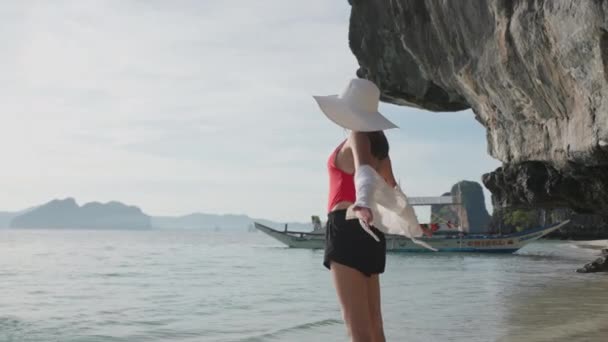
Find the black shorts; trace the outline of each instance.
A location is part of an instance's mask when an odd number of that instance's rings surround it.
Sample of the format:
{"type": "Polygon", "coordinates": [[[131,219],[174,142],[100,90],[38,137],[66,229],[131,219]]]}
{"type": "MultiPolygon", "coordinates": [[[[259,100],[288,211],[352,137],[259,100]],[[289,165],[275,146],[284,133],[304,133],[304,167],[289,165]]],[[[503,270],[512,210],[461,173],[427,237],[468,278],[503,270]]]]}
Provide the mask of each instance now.
{"type": "Polygon", "coordinates": [[[359,219],[345,220],[346,210],[336,210],[328,214],[328,219],[326,227],[326,232],[325,251],[323,265],[330,270],[330,262],[333,261],[348,266],[357,270],[369,277],[374,274],[384,273],[386,260],[386,242],[384,234],[372,226],[372,230],[380,240],[379,243],[360,226],[359,219]]]}

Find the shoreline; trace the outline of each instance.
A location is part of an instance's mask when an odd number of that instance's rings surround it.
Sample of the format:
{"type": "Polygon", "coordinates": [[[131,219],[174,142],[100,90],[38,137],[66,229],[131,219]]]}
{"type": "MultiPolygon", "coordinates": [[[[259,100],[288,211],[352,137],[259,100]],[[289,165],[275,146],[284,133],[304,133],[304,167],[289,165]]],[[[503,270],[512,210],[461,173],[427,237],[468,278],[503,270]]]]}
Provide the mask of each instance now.
{"type": "Polygon", "coordinates": [[[594,250],[598,250],[600,251],[604,249],[608,248],[608,238],[603,240],[579,241],[572,241],[573,244],[580,248],[590,249],[594,250]]]}

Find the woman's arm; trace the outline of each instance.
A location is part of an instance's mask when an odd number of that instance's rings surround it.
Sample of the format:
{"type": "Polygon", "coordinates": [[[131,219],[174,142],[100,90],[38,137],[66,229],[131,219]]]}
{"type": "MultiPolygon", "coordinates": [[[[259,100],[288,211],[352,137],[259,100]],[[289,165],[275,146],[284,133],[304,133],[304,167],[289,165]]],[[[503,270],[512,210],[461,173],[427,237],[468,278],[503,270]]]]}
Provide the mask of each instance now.
{"type": "Polygon", "coordinates": [[[380,162],[379,169],[379,173],[383,178],[390,186],[394,188],[397,184],[396,180],[395,180],[392,168],[392,164],[390,158],[391,157],[386,158],[380,162]]]}
{"type": "MultiPolygon", "coordinates": [[[[352,131],[349,137],[349,141],[352,151],[356,173],[361,166],[366,165],[371,166],[374,160],[371,151],[371,145],[366,133],[352,131]]],[[[370,209],[365,206],[356,205],[354,208],[355,213],[360,220],[364,222],[365,228],[372,224],[373,220],[373,215],[370,209]]],[[[366,193],[359,193],[360,188],[355,184],[357,188],[357,194],[358,200],[363,199],[359,196],[367,197],[366,193]]]]}

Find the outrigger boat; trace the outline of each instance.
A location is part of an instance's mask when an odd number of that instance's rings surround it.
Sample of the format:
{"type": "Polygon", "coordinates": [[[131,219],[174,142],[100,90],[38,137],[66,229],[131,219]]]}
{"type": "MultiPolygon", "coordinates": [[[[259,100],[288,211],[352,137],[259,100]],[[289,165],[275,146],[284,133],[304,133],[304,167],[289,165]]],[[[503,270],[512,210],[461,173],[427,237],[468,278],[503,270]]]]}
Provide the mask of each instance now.
{"type": "MultiPolygon", "coordinates": [[[[432,237],[424,237],[418,238],[441,252],[472,252],[495,253],[514,253],[529,243],[542,237],[566,225],[570,221],[566,221],[553,225],[506,235],[498,234],[467,234],[468,230],[449,222],[441,224],[432,224],[428,225],[435,231],[432,237]]],[[[325,241],[325,232],[320,220],[316,215],[312,217],[314,230],[310,232],[290,231],[286,228],[282,231],[254,222],[256,228],[291,248],[310,249],[323,249],[325,241]]],[[[429,250],[400,235],[386,235],[386,241],[387,251],[396,252],[428,252],[429,250]]],[[[440,197],[409,197],[410,204],[415,206],[439,204],[446,205],[459,205],[450,195],[440,197]]]]}

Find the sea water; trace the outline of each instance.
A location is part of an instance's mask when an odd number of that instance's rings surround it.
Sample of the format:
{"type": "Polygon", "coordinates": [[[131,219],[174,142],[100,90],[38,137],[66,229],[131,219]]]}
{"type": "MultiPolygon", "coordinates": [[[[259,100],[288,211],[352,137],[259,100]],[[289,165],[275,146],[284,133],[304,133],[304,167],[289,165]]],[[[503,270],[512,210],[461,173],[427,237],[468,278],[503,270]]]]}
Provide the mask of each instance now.
{"type": "MultiPolygon", "coordinates": [[[[261,233],[215,233],[186,230],[118,231],[58,230],[0,230],[0,341],[268,341],[346,341],[347,337],[328,271],[322,268],[322,251],[288,249],[261,233]]],[[[597,252],[578,248],[567,242],[538,242],[527,246],[515,255],[419,253],[415,254],[388,254],[386,273],[381,277],[382,301],[387,341],[608,341],[608,275],[578,274],[573,271],[597,256],[597,252]]]]}

